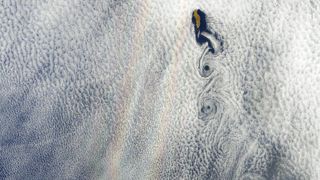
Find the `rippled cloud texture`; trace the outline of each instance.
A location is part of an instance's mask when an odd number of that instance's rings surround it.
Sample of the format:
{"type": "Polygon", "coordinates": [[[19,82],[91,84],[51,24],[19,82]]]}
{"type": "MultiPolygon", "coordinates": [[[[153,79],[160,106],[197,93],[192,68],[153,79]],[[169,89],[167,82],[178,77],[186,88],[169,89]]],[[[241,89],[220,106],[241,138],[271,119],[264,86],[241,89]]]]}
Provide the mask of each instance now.
{"type": "Polygon", "coordinates": [[[320,2],[315,0],[306,1],[220,0],[127,0],[1,0],[0,5],[0,179],[229,179],[320,179],[320,90],[320,2]],[[198,44],[192,19],[194,9],[201,9],[206,15],[209,32],[201,34],[209,39],[216,52],[208,51],[208,43],[198,44]]]}

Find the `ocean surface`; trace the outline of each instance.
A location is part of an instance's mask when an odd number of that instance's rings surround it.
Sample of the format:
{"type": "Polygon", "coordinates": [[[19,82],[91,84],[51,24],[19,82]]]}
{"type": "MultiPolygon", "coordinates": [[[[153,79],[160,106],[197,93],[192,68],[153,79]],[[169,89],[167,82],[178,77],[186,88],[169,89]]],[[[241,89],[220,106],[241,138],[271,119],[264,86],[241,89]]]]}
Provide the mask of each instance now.
{"type": "Polygon", "coordinates": [[[285,180],[305,179],[320,180],[320,10],[320,1],[272,0],[230,0],[77,0],[0,0],[0,179],[82,179],[86,180],[169,179],[264,180],[274,179],[285,180]],[[208,32],[201,33],[214,49],[214,53],[208,50],[209,43],[199,44],[192,19],[197,8],[205,13],[208,32]]]}

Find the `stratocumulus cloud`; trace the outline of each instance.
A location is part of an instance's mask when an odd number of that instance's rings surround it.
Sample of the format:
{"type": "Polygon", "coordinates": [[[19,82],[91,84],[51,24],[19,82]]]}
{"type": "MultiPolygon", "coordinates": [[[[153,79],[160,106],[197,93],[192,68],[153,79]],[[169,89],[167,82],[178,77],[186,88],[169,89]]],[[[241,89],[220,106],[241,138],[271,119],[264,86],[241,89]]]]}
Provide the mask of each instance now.
{"type": "Polygon", "coordinates": [[[5,0],[0,2],[0,179],[315,179],[320,179],[320,121],[320,94],[319,90],[320,72],[320,5],[318,1],[243,1],[237,0],[227,1],[213,0],[195,1],[173,0],[169,1],[159,0],[128,1],[104,0],[91,1],[77,0],[68,1],[58,0],[45,1],[35,0],[5,0]]]}

